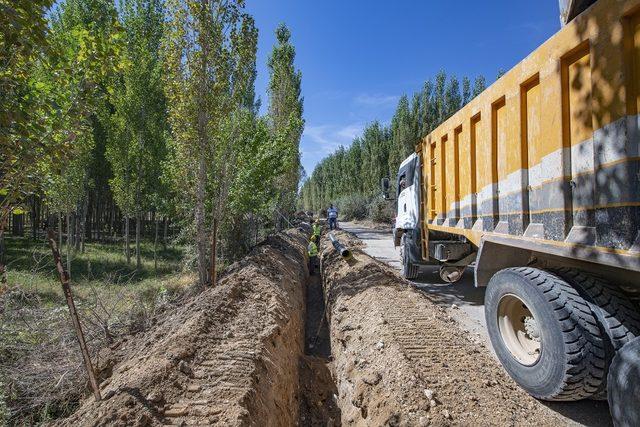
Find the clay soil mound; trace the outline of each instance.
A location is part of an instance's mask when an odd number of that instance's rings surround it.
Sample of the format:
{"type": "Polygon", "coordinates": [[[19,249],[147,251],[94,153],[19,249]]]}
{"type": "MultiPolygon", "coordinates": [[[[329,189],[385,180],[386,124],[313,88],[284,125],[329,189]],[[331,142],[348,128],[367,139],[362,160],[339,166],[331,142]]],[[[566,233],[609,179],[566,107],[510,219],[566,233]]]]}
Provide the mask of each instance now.
{"type": "Polygon", "coordinates": [[[113,373],[101,384],[103,401],[95,402],[90,397],[73,416],[57,423],[61,425],[267,425],[293,425],[297,419],[297,404],[299,356],[304,350],[304,296],[306,235],[301,231],[293,230],[270,237],[243,260],[231,266],[217,287],[198,294],[179,307],[165,314],[150,331],[121,342],[113,348],[107,356],[112,362],[108,369],[113,373]]]}
{"type": "Polygon", "coordinates": [[[337,232],[336,236],[353,248],[353,259],[347,261],[340,258],[327,239],[322,242],[322,270],[331,328],[331,346],[343,425],[536,425],[561,425],[559,417],[541,403],[530,397],[512,381],[485,347],[477,343],[453,321],[447,313],[424,294],[414,289],[393,270],[359,250],[358,240],[345,232],[337,232]]]}

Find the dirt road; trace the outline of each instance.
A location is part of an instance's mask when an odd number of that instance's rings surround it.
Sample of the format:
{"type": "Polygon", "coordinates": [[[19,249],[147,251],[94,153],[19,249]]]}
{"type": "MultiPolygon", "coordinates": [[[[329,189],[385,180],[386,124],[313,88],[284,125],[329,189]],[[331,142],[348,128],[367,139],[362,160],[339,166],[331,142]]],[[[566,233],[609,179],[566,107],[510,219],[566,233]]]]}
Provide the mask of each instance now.
{"type": "MultiPolygon", "coordinates": [[[[444,284],[439,277],[437,268],[426,267],[421,270],[419,278],[412,282],[416,288],[432,296],[433,300],[448,311],[449,315],[464,329],[468,331],[477,338],[492,355],[493,351],[485,328],[484,311],[484,289],[474,287],[472,270],[468,270],[461,281],[453,285],[444,284]]],[[[391,230],[381,227],[358,223],[340,222],[341,228],[354,234],[362,240],[365,246],[364,251],[371,256],[392,266],[398,270],[402,269],[398,251],[393,245],[391,230]]],[[[568,424],[573,423],[586,426],[603,426],[612,425],[607,404],[603,401],[589,401],[565,403],[544,403],[562,416],[568,424]]]]}

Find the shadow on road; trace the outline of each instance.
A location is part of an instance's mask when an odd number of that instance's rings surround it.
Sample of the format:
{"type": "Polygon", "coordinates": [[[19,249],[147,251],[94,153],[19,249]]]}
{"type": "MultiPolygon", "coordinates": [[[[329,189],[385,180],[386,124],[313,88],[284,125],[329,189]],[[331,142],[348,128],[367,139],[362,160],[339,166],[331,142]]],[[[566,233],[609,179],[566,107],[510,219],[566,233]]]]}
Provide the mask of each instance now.
{"type": "Polygon", "coordinates": [[[473,270],[468,267],[465,271],[463,277],[459,282],[453,284],[445,283],[439,278],[439,267],[423,267],[418,278],[413,281],[417,289],[436,297],[440,303],[450,305],[452,304],[468,306],[482,306],[484,302],[485,288],[476,288],[474,285],[473,274],[473,270]]]}

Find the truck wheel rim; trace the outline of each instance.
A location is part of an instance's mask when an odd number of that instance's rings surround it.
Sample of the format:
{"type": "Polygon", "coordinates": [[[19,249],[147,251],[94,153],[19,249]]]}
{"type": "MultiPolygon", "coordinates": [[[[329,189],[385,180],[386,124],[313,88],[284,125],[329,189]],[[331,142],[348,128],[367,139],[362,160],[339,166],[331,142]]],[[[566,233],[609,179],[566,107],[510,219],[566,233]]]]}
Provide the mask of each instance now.
{"type": "Polygon", "coordinates": [[[542,343],[541,334],[538,324],[533,314],[522,299],[515,295],[511,294],[506,294],[500,300],[498,307],[498,324],[501,337],[503,342],[514,358],[520,363],[527,366],[532,366],[540,359],[542,343]]]}

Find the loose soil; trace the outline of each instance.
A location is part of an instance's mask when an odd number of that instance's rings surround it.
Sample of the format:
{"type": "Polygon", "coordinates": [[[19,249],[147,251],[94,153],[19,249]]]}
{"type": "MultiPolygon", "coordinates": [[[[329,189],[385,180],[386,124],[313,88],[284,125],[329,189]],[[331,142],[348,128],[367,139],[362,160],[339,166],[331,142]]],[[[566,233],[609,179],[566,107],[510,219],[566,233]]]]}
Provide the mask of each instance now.
{"type": "Polygon", "coordinates": [[[102,353],[98,368],[101,377],[102,403],[89,398],[72,417],[59,421],[57,425],[119,425],[152,426],[158,425],[347,426],[505,425],[522,426],[566,424],[556,414],[518,388],[484,347],[476,341],[426,295],[415,290],[393,270],[363,253],[360,241],[344,231],[334,232],[353,252],[351,260],[342,259],[325,236],[321,242],[321,276],[308,276],[306,246],[309,230],[291,230],[270,237],[243,260],[233,265],[217,287],[194,295],[181,306],[164,312],[149,331],[121,341],[102,353]]]}
{"type": "Polygon", "coordinates": [[[521,390],[490,355],[489,351],[461,329],[448,314],[425,295],[415,290],[394,271],[359,250],[359,240],[345,232],[335,232],[336,236],[353,249],[352,260],[341,259],[327,239],[321,243],[321,264],[330,321],[330,334],[341,419],[344,425],[558,425],[562,422],[556,414],[521,390]]]}
{"type": "Polygon", "coordinates": [[[117,343],[101,359],[99,369],[108,379],[101,383],[103,401],[95,402],[90,397],[73,416],[57,423],[61,425],[138,425],[292,425],[297,423],[299,359],[304,350],[304,284],[307,276],[306,259],[306,232],[291,230],[268,238],[243,260],[233,265],[216,287],[197,294],[182,306],[167,313],[148,332],[117,343]]]}

